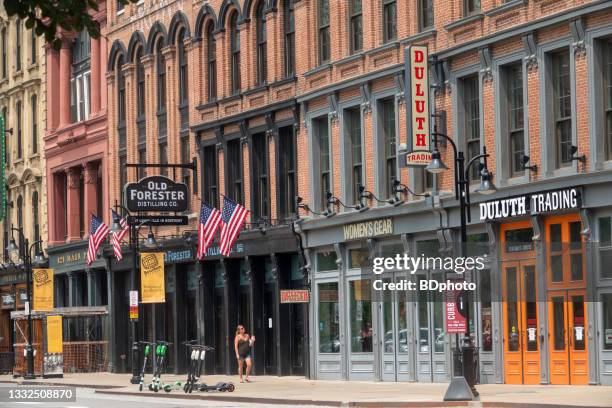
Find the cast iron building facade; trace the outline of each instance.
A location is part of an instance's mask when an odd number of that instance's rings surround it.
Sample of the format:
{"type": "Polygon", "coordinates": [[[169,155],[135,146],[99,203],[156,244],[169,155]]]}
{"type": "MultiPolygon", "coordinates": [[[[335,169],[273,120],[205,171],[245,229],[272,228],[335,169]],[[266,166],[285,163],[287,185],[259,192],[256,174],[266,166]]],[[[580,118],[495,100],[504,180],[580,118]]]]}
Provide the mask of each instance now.
{"type": "MultiPolygon", "coordinates": [[[[289,225],[294,214],[297,176],[295,129],[297,124],[294,23],[292,2],[211,1],[207,2],[172,1],[161,4],[146,1],[119,9],[109,3],[109,40],[111,44],[108,59],[110,190],[111,204],[121,200],[122,185],[146,175],[163,173],[190,186],[189,227],[161,227],[154,231],[166,254],[166,302],[162,305],[140,307],[139,339],[165,339],[174,343],[169,361],[170,370],[182,371],[187,367],[181,341],[198,337],[216,349],[206,363],[206,372],[233,373],[235,369],[233,342],[236,325],[243,324],[257,339],[254,350],[255,374],[304,375],[307,358],[307,305],[280,305],[279,290],[286,288],[303,288],[303,277],[300,272],[296,240],[289,225]],[[195,235],[200,199],[220,209],[223,194],[243,205],[250,211],[250,217],[229,258],[221,257],[216,242],[203,262],[195,262],[195,235]],[[153,169],[139,170],[124,167],[126,163],[187,163],[194,158],[198,161],[197,189],[193,188],[192,172],[153,169]]],[[[111,259],[113,283],[115,358],[129,350],[132,339],[127,337],[130,252],[121,263],[111,259]]]]}

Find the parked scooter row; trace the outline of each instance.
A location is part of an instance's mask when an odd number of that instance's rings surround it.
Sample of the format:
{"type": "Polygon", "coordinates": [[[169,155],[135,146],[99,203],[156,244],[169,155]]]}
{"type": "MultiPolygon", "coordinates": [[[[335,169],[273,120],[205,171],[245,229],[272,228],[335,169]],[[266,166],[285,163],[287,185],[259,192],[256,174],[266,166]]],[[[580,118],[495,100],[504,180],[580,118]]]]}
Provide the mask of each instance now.
{"type": "Polygon", "coordinates": [[[233,392],[235,389],[234,383],[229,382],[220,382],[214,385],[209,385],[200,382],[201,373],[207,351],[214,351],[214,348],[209,346],[197,344],[195,340],[184,343],[188,349],[190,358],[187,381],[184,385],[183,389],[185,393],[192,393],[194,390],[204,392],[215,391],[226,392],[224,391],[233,392]]]}
{"type": "Polygon", "coordinates": [[[183,384],[179,381],[167,383],[161,379],[161,375],[167,362],[168,347],[174,343],[159,340],[155,342],[140,341],[139,343],[143,350],[143,363],[140,377],[139,390],[141,391],[146,387],[151,391],[157,392],[163,390],[168,393],[182,388],[185,393],[190,393],[195,390],[205,392],[212,391],[229,392],[233,392],[235,388],[234,384],[230,382],[220,382],[214,385],[209,385],[200,382],[201,373],[207,351],[214,351],[214,348],[205,345],[197,344],[196,340],[189,341],[182,343],[187,347],[189,355],[189,361],[188,376],[186,382],[183,384]],[[152,358],[154,363],[153,376],[150,383],[146,384],[145,379],[145,373],[148,360],[153,349],[154,354],[152,358]]]}

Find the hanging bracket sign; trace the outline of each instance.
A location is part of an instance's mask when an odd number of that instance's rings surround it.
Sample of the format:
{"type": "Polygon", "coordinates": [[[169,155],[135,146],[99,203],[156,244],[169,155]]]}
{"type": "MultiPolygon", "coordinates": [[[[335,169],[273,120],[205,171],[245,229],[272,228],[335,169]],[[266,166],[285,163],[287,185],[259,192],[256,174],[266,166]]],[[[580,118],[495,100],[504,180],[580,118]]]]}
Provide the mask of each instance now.
{"type": "Polygon", "coordinates": [[[125,187],[126,206],[130,212],[144,212],[148,211],[159,212],[181,212],[187,210],[188,206],[188,188],[186,184],[182,183],[178,183],[165,176],[148,176],[135,183],[128,183],[125,187]]]}
{"type": "Polygon", "coordinates": [[[430,112],[429,101],[430,97],[429,82],[428,57],[428,49],[426,45],[411,45],[405,48],[406,86],[406,92],[408,92],[406,113],[407,117],[407,134],[408,138],[407,142],[408,150],[404,156],[405,160],[400,161],[402,166],[411,167],[422,167],[427,165],[431,161],[430,134],[430,112]]]}

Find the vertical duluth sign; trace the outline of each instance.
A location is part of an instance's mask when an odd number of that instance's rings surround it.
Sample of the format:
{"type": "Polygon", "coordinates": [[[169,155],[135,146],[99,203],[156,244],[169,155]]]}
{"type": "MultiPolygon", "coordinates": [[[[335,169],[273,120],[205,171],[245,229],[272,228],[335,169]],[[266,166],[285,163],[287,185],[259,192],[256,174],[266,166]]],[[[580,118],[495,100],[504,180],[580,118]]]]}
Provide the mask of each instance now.
{"type": "Polygon", "coordinates": [[[582,191],[580,187],[570,188],[536,193],[512,197],[480,203],[479,207],[480,217],[480,221],[489,221],[493,220],[552,212],[582,208],[582,191]]]}
{"type": "Polygon", "coordinates": [[[412,45],[406,48],[405,59],[407,92],[410,91],[409,99],[407,96],[407,107],[406,111],[407,119],[408,151],[405,156],[406,166],[415,167],[426,166],[431,161],[430,136],[429,82],[428,63],[428,49],[426,45],[412,45]]]}

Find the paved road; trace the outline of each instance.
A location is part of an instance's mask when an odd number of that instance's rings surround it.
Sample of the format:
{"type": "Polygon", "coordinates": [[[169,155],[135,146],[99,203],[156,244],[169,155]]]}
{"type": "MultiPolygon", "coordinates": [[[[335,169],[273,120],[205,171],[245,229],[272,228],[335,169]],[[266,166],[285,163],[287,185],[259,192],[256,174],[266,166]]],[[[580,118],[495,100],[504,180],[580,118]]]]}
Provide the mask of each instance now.
{"type": "MultiPolygon", "coordinates": [[[[218,407],[222,408],[231,407],[246,407],[263,408],[270,405],[260,404],[198,400],[158,398],[149,394],[143,394],[143,397],[96,394],[93,389],[83,388],[76,388],[77,399],[76,402],[67,403],[67,402],[58,403],[46,402],[12,402],[0,401],[0,405],[4,408],[45,407],[46,408],[124,408],[135,407],[162,408],[203,407],[218,407]]],[[[273,405],[280,408],[291,407],[288,405],[273,405]]],[[[8,387],[8,384],[0,384],[0,388],[8,387]]]]}

